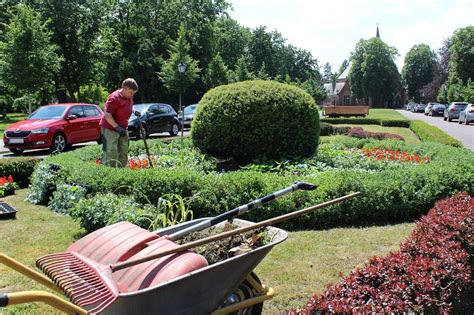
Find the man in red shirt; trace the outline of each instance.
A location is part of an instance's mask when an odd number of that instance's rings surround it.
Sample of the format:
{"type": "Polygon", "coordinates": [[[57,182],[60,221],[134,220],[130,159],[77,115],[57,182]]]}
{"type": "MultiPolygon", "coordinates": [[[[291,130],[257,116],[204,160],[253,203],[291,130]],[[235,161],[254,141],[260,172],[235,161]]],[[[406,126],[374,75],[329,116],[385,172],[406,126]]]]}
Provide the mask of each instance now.
{"type": "Polygon", "coordinates": [[[128,158],[128,145],[129,141],[127,129],[128,125],[128,121],[132,113],[133,107],[133,96],[138,90],[138,86],[135,80],[131,78],[126,78],[122,84],[122,88],[117,90],[110,94],[105,105],[104,111],[105,113],[100,122],[103,148],[103,164],[114,167],[123,167],[127,166],[128,158]]]}

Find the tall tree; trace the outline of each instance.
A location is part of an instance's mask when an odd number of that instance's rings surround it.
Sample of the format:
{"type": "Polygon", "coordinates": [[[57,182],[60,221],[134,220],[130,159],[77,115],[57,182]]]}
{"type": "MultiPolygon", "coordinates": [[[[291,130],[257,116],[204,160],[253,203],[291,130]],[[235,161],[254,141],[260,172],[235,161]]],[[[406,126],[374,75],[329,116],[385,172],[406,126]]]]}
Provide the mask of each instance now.
{"type": "MultiPolygon", "coordinates": [[[[11,19],[10,24],[6,27],[5,40],[0,46],[3,59],[0,70],[4,84],[8,84],[10,89],[15,89],[20,93],[26,93],[30,95],[39,91],[50,83],[54,75],[59,69],[59,64],[61,60],[56,52],[57,47],[50,42],[51,32],[48,31],[47,24],[43,19],[40,13],[35,11],[28,4],[22,4],[17,6],[17,11],[15,16],[11,19]]],[[[31,113],[31,102],[28,109],[31,113]]]]}
{"type": "Polygon", "coordinates": [[[462,82],[462,84],[467,84],[469,79],[474,80],[474,26],[467,26],[456,31],[452,39],[451,51],[450,66],[450,77],[455,77],[459,78],[462,82]]]}
{"type": "Polygon", "coordinates": [[[228,73],[228,69],[222,58],[218,52],[209,64],[204,77],[204,81],[208,88],[212,88],[229,82],[228,73]]]}
{"type": "Polygon", "coordinates": [[[323,66],[323,73],[322,78],[324,83],[331,83],[333,82],[333,78],[334,74],[332,72],[331,64],[327,63],[323,66]]]}
{"type": "Polygon", "coordinates": [[[177,40],[173,42],[169,50],[169,59],[161,61],[163,65],[161,70],[158,74],[158,76],[169,90],[173,92],[180,92],[182,93],[198,79],[199,73],[201,70],[198,66],[198,62],[195,60],[188,54],[190,47],[185,38],[186,32],[184,26],[180,26],[178,33],[178,37],[177,40]],[[178,70],[178,64],[182,62],[186,65],[186,71],[181,75],[178,70]]]}
{"type": "Polygon", "coordinates": [[[410,49],[405,57],[404,64],[402,71],[402,81],[408,93],[408,97],[415,100],[415,102],[419,102],[421,97],[421,89],[432,81],[436,67],[436,55],[427,44],[418,44],[420,45],[415,45],[410,49]]]}
{"type": "Polygon", "coordinates": [[[95,53],[95,46],[98,41],[99,29],[103,13],[102,8],[97,1],[89,0],[49,0],[43,2],[40,7],[44,17],[50,20],[49,28],[52,32],[52,40],[59,48],[58,52],[62,58],[61,67],[56,79],[57,96],[60,101],[77,100],[76,96],[80,96],[80,87],[90,83],[97,82],[97,73],[94,72],[97,59],[95,53]]]}
{"type": "Polygon", "coordinates": [[[397,55],[396,49],[387,45],[378,38],[373,38],[368,40],[360,40],[357,44],[354,51],[351,55],[350,59],[352,63],[348,78],[351,85],[351,91],[358,100],[364,100],[368,105],[370,99],[373,107],[384,106],[384,102],[392,98],[395,91],[398,75],[398,71],[393,58],[397,55]]]}

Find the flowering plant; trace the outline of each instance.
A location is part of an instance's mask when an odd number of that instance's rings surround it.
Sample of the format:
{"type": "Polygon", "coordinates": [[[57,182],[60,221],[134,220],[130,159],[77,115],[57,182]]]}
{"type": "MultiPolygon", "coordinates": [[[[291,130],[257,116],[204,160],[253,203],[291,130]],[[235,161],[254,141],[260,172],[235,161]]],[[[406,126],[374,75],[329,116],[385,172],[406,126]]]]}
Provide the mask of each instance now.
{"type": "Polygon", "coordinates": [[[0,196],[6,196],[10,195],[14,193],[14,190],[19,188],[17,184],[14,181],[12,176],[10,175],[8,176],[6,176],[0,177],[0,196]]]}
{"type": "Polygon", "coordinates": [[[365,157],[369,158],[369,160],[385,160],[405,162],[410,162],[419,164],[426,163],[430,161],[429,157],[420,157],[417,153],[412,154],[402,151],[396,150],[392,150],[381,148],[375,148],[371,149],[361,149],[365,157]]]}

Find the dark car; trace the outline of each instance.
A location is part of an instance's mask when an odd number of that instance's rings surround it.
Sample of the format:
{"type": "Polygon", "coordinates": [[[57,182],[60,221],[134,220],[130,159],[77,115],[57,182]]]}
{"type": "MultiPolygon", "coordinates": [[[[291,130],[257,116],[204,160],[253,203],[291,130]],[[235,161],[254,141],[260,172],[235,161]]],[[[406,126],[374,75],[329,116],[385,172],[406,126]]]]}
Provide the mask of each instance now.
{"type": "Polygon", "coordinates": [[[415,107],[413,112],[422,113],[424,113],[425,109],[427,105],[425,104],[417,104],[415,107]]]}
{"type": "Polygon", "coordinates": [[[180,122],[180,123],[184,128],[188,128],[191,127],[192,122],[194,118],[195,113],[198,107],[198,104],[191,104],[193,105],[186,106],[184,109],[184,123],[182,123],[182,119],[183,113],[181,112],[179,113],[178,118],[180,122]]]}
{"type": "Polygon", "coordinates": [[[459,117],[460,112],[464,110],[468,104],[469,103],[463,102],[452,102],[449,106],[449,107],[444,110],[443,117],[444,120],[450,121],[453,119],[458,119],[459,117]]]}
{"type": "Polygon", "coordinates": [[[171,136],[176,136],[179,131],[179,123],[176,112],[171,105],[162,103],[151,103],[147,104],[135,104],[133,107],[133,111],[138,111],[141,115],[140,119],[145,131],[145,135],[140,132],[138,117],[133,112],[132,114],[129,120],[128,129],[129,136],[139,138],[148,137],[150,134],[164,132],[169,132],[171,136]]]}
{"type": "Polygon", "coordinates": [[[446,106],[445,105],[436,103],[437,104],[434,104],[428,113],[429,116],[443,116],[444,112],[444,111],[446,108],[446,106]]]}
{"type": "Polygon", "coordinates": [[[96,105],[92,104],[55,104],[49,105],[41,106],[25,119],[8,126],[5,130],[3,136],[4,146],[9,149],[12,153],[20,154],[27,149],[35,149],[48,148],[54,152],[63,152],[72,144],[92,141],[96,141],[100,142],[100,128],[99,123],[103,113],[101,109],[96,105]]]}

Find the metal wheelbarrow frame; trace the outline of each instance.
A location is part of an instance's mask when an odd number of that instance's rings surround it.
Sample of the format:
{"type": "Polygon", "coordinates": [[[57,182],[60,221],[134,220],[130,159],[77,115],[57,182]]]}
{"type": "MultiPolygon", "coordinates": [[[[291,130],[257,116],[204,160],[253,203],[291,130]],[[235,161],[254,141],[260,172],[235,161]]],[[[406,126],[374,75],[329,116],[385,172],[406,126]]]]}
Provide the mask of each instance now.
{"type": "MultiPolygon", "coordinates": [[[[160,284],[156,286],[133,292],[119,294],[117,300],[104,310],[101,314],[207,314],[225,314],[250,307],[271,298],[274,293],[273,289],[261,285],[255,275],[251,275],[254,268],[258,265],[274,246],[286,240],[288,234],[284,230],[273,227],[268,227],[267,231],[270,243],[238,256],[233,257],[217,263],[192,272],[160,284]],[[220,307],[227,297],[235,291],[245,280],[250,286],[255,295],[231,305],[220,307]]],[[[40,291],[36,292],[9,294],[9,305],[30,302],[36,298],[64,311],[87,314],[87,310],[79,307],[50,293],[40,291]],[[83,312],[78,312],[79,308],[83,312]]],[[[207,219],[203,218],[187,222],[174,226],[156,231],[157,235],[166,235],[180,230],[207,219]]],[[[35,271],[26,272],[17,266],[11,266],[17,263],[12,260],[8,263],[2,260],[0,255],[0,261],[14,269],[38,281],[38,275],[45,278],[42,283],[50,281],[47,277],[35,271]]],[[[253,222],[235,219],[233,223],[238,227],[250,226],[253,222]]],[[[224,222],[216,226],[224,226],[224,222]]]]}

